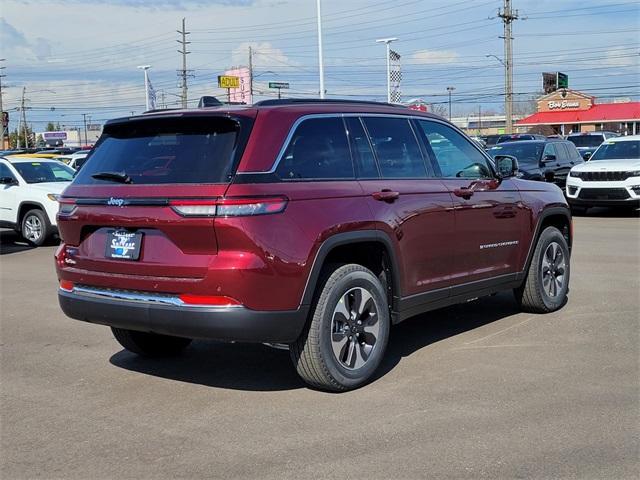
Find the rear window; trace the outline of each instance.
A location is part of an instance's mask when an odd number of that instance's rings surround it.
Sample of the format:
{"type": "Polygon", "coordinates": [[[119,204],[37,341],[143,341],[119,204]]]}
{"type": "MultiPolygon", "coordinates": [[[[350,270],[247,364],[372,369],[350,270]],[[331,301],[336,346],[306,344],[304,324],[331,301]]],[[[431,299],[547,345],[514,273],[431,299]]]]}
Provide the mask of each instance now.
{"type": "Polygon", "coordinates": [[[569,136],[567,139],[571,142],[577,147],[596,147],[600,145],[604,140],[604,135],[581,135],[579,136],[569,136]]]}
{"type": "Polygon", "coordinates": [[[506,142],[518,141],[527,140],[533,140],[535,136],[531,135],[503,135],[498,138],[497,142],[498,144],[506,142]]]}
{"type": "Polygon", "coordinates": [[[152,119],[109,125],[75,179],[74,184],[106,184],[113,180],[93,178],[102,173],[114,173],[128,177],[131,184],[177,184],[226,183],[231,179],[251,126],[250,119],[233,119],[226,117],[207,117],[189,118],[181,117],[166,119],[152,119]]]}

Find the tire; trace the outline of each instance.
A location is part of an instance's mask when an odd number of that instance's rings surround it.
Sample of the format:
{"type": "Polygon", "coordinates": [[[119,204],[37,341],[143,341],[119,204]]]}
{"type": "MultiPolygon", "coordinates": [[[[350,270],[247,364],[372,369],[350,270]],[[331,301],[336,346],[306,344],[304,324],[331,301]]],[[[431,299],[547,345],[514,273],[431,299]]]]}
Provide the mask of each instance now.
{"type": "Polygon", "coordinates": [[[32,209],[27,212],[22,219],[20,232],[22,237],[30,244],[36,246],[42,246],[50,236],[51,232],[50,224],[46,214],[42,210],[36,209],[32,209]]]}
{"type": "Polygon", "coordinates": [[[191,339],[138,331],[129,330],[111,327],[112,332],[116,340],[127,350],[138,355],[148,357],[163,357],[176,355],[185,349],[192,341],[191,339]]]}
{"type": "Polygon", "coordinates": [[[290,354],[297,372],[308,385],[319,389],[329,391],[344,391],[357,388],[369,381],[381,362],[388,342],[390,326],[390,316],[386,292],[380,280],[368,268],[355,264],[348,264],[327,269],[318,287],[308,323],[297,341],[290,345],[290,354]]]}
{"type": "Polygon", "coordinates": [[[570,255],[567,243],[561,232],[556,227],[547,227],[539,236],[527,274],[526,278],[521,287],[514,290],[515,297],[523,311],[534,313],[548,313],[558,310],[566,303],[570,276],[570,255]]]}

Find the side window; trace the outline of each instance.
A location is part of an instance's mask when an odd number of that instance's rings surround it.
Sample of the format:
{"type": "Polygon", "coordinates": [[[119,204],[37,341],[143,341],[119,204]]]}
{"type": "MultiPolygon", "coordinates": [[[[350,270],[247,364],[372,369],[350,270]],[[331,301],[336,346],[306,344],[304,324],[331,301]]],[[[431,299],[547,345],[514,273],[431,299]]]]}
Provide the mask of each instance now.
{"type": "Polygon", "coordinates": [[[560,155],[560,163],[567,164],[571,161],[571,157],[569,151],[564,143],[557,143],[556,146],[556,150],[559,151],[560,155]]]}
{"type": "Polygon", "coordinates": [[[363,179],[372,178],[379,178],[380,175],[370,143],[359,118],[353,117],[345,118],[348,134],[351,144],[351,148],[356,169],[356,176],[363,179]]]}
{"type": "Polygon", "coordinates": [[[572,142],[565,142],[564,144],[567,149],[569,153],[569,157],[571,161],[582,161],[582,158],[579,152],[575,146],[572,142]]]}
{"type": "Polygon", "coordinates": [[[382,178],[426,178],[427,174],[423,157],[408,119],[399,117],[365,117],[363,120],[376,153],[382,178]]]}
{"type": "Polygon", "coordinates": [[[543,160],[546,156],[550,155],[555,156],[558,161],[559,159],[558,154],[555,149],[554,144],[548,142],[545,146],[543,153],[543,160]]]}
{"type": "Polygon", "coordinates": [[[449,178],[493,178],[492,171],[484,155],[475,148],[470,141],[457,131],[446,125],[437,122],[420,120],[419,124],[424,133],[435,160],[440,170],[442,177],[449,178]]]}
{"type": "Polygon", "coordinates": [[[3,163],[0,163],[0,177],[9,177],[15,179],[15,175],[12,173],[7,165],[3,163]]]}
{"type": "Polygon", "coordinates": [[[328,118],[314,118],[302,121],[296,129],[275,172],[282,180],[311,179],[335,179],[354,178],[354,172],[347,138],[342,118],[336,117],[328,118]]]}

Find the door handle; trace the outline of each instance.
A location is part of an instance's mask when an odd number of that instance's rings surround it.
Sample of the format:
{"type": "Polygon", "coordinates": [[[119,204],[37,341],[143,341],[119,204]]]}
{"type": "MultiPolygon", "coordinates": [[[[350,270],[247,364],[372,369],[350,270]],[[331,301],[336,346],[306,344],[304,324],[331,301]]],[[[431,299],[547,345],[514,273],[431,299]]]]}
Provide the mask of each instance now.
{"type": "Polygon", "coordinates": [[[472,196],[473,196],[474,192],[473,188],[467,187],[460,187],[462,188],[458,188],[454,189],[453,193],[458,197],[465,198],[463,199],[468,199],[472,196]]]}
{"type": "Polygon", "coordinates": [[[382,201],[389,203],[393,202],[399,198],[400,194],[399,192],[388,190],[390,189],[384,189],[380,191],[372,193],[372,196],[375,200],[382,201]]]}

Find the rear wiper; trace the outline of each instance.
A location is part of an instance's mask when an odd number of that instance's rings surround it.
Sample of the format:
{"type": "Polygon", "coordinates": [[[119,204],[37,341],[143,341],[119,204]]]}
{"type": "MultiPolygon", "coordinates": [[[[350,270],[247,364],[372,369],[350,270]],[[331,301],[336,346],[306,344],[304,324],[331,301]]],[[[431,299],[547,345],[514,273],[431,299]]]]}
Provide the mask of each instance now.
{"type": "Polygon", "coordinates": [[[132,183],[132,179],[128,175],[123,172],[122,173],[118,172],[112,172],[106,171],[108,172],[101,172],[90,175],[94,178],[101,180],[105,180],[128,184],[132,183]]]}

